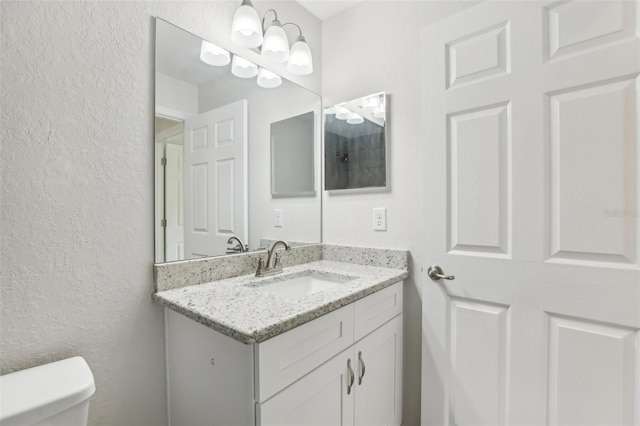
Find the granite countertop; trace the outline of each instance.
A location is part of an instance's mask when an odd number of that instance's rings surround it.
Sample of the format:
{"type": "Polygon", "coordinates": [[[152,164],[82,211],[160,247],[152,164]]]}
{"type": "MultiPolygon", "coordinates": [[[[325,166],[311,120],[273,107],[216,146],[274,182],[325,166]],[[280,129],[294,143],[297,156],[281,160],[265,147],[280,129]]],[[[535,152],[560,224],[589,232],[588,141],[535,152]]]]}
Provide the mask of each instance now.
{"type": "Polygon", "coordinates": [[[246,344],[259,343],[371,294],[405,278],[409,275],[407,270],[369,266],[325,260],[320,260],[284,268],[281,274],[259,278],[251,274],[159,292],[154,295],[155,300],[175,311],[226,335],[246,344]],[[328,289],[300,298],[290,298],[257,290],[258,287],[298,276],[304,275],[310,270],[316,275],[338,278],[346,275],[350,280],[328,289]]]}

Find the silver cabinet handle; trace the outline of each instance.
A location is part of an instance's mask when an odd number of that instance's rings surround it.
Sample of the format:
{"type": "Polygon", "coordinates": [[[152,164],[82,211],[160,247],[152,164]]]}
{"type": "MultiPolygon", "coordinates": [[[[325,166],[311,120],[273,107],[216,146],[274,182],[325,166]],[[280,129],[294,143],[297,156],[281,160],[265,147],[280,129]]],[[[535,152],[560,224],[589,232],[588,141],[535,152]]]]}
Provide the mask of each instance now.
{"type": "Polygon", "coordinates": [[[361,374],[359,375],[358,384],[360,385],[362,384],[362,380],[365,374],[366,368],[365,364],[362,358],[362,353],[360,350],[358,353],[358,357],[361,367],[361,374]]]}
{"type": "Polygon", "coordinates": [[[436,265],[433,265],[428,268],[427,272],[429,277],[433,280],[445,279],[448,280],[454,280],[456,276],[450,275],[445,275],[443,271],[440,267],[436,265]]]}
{"type": "Polygon", "coordinates": [[[351,366],[351,361],[349,357],[347,364],[347,365],[349,372],[350,377],[350,381],[349,385],[348,383],[347,394],[351,394],[351,390],[355,380],[355,375],[353,370],[351,366]]]}

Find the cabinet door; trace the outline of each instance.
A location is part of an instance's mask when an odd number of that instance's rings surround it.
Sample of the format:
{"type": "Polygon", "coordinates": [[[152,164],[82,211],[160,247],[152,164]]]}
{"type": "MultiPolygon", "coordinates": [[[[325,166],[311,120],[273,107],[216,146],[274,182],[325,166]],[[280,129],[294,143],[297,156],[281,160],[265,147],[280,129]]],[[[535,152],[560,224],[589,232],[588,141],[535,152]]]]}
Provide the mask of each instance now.
{"type": "Polygon", "coordinates": [[[356,373],[352,347],[350,347],[265,402],[258,405],[258,425],[265,426],[306,426],[313,425],[322,426],[331,425],[352,426],[354,421],[353,413],[355,386],[355,382],[348,395],[348,387],[352,377],[348,367],[348,362],[350,362],[354,378],[356,373]]]}
{"type": "Polygon", "coordinates": [[[399,315],[376,330],[356,344],[354,354],[356,361],[355,425],[374,425],[378,426],[387,425],[400,426],[402,419],[402,368],[403,316],[399,315]]]}

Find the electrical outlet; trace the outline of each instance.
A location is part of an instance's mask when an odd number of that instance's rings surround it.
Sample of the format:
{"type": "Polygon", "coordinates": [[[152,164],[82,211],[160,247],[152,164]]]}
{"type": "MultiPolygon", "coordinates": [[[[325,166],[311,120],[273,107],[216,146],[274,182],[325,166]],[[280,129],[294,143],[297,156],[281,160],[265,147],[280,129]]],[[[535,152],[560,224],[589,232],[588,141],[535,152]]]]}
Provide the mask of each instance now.
{"type": "Polygon", "coordinates": [[[281,209],[275,209],[274,212],[274,223],[275,227],[283,227],[283,210],[281,209]]]}
{"type": "Polygon", "coordinates": [[[373,208],[373,231],[387,231],[387,223],[386,208],[373,208]]]}

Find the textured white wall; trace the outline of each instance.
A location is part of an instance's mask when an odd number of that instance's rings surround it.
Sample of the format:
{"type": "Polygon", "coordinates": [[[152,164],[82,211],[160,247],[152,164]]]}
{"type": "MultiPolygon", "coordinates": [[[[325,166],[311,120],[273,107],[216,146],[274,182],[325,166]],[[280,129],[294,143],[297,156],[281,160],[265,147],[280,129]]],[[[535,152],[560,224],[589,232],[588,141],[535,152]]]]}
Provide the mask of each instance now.
{"type": "MultiPolygon", "coordinates": [[[[1,36],[0,95],[1,108],[0,209],[0,370],[2,374],[74,355],[85,356],[94,373],[97,387],[90,409],[90,425],[165,425],[163,311],[151,301],[153,249],[153,129],[154,33],[152,16],[158,16],[211,40],[227,39],[232,15],[240,1],[82,2],[18,2],[0,1],[1,36]]],[[[320,54],[320,23],[294,2],[257,1],[256,6],[261,11],[274,6],[302,26],[318,62],[320,54]]],[[[319,93],[319,72],[294,80],[319,93]]],[[[256,53],[246,51],[245,56],[255,59],[256,53]]]]}
{"type": "Polygon", "coordinates": [[[411,278],[407,280],[404,295],[404,340],[404,425],[418,425],[420,421],[421,301],[419,287],[423,281],[420,267],[429,260],[422,259],[423,224],[422,219],[424,187],[422,171],[430,161],[422,156],[425,137],[421,132],[420,28],[467,8],[475,3],[463,1],[365,1],[324,22],[322,28],[322,93],[325,106],[385,90],[390,97],[389,106],[391,181],[391,192],[383,194],[323,196],[323,242],[331,244],[344,244],[407,249],[411,251],[411,278]],[[387,207],[387,232],[372,232],[372,211],[374,207],[387,207]]]}

